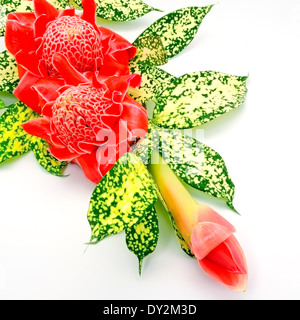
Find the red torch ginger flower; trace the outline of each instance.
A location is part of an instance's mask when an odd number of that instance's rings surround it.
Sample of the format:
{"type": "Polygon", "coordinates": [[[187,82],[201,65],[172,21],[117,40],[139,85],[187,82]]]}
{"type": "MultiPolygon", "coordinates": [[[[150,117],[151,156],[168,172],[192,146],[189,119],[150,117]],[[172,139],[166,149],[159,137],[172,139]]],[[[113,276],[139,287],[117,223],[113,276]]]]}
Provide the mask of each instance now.
{"type": "MultiPolygon", "coordinates": [[[[55,158],[64,161],[73,161],[81,166],[87,178],[97,184],[123,154],[129,151],[136,138],[143,138],[147,131],[148,124],[147,113],[144,108],[126,94],[129,86],[135,87],[141,84],[141,77],[137,75],[125,75],[118,77],[103,78],[96,73],[88,73],[84,75],[78,72],[62,54],[56,53],[53,57],[53,63],[56,70],[64,77],[63,81],[52,78],[41,79],[37,80],[33,87],[39,99],[39,104],[43,117],[29,121],[22,126],[27,133],[44,139],[51,145],[50,152],[55,158]]],[[[22,80],[16,91],[20,93],[23,89],[22,80]]]]}
{"type": "Polygon", "coordinates": [[[94,0],[83,0],[83,14],[79,16],[75,14],[75,9],[58,10],[45,0],[34,0],[34,13],[10,13],[7,17],[5,40],[7,49],[16,59],[20,78],[27,89],[15,93],[17,97],[35,111],[41,113],[38,96],[31,92],[31,87],[41,78],[54,77],[61,79],[62,75],[58,72],[53,63],[54,53],[60,53],[64,55],[75,69],[82,73],[97,71],[103,77],[129,75],[128,61],[135,56],[136,49],[133,45],[119,35],[108,29],[96,26],[96,5],[94,0]]]}
{"type": "Polygon", "coordinates": [[[236,230],[232,225],[216,212],[209,207],[205,205],[197,203],[191,196],[171,169],[160,159],[160,164],[150,164],[149,169],[153,177],[156,182],[182,236],[204,271],[214,279],[229,288],[236,291],[245,291],[248,277],[247,265],[244,254],[238,242],[233,234],[236,230]]]}

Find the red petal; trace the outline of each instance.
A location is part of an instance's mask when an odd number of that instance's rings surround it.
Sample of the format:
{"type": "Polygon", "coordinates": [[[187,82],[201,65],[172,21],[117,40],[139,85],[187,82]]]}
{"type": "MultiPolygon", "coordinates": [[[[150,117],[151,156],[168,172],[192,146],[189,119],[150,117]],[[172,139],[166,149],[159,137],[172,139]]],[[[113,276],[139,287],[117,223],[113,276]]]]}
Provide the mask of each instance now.
{"type": "Polygon", "coordinates": [[[57,17],[70,16],[75,16],[75,9],[73,8],[68,8],[64,10],[62,10],[59,12],[59,16],[57,17]]]}
{"type": "Polygon", "coordinates": [[[236,231],[234,226],[232,225],[225,219],[215,211],[211,208],[205,205],[201,204],[199,204],[198,218],[198,222],[211,222],[222,225],[223,226],[228,229],[232,233],[236,231]]]}
{"type": "Polygon", "coordinates": [[[207,222],[203,222],[197,224],[193,229],[191,237],[191,247],[194,254],[198,260],[202,260],[204,258],[214,249],[227,239],[232,233],[228,229],[221,225],[214,223],[207,222]]]}
{"type": "Polygon", "coordinates": [[[55,53],[53,56],[53,65],[64,79],[66,82],[66,84],[68,84],[76,86],[81,83],[85,83],[89,82],[87,78],[79,72],[70,64],[68,60],[64,55],[59,53],[55,53]]]}
{"type": "Polygon", "coordinates": [[[123,112],[121,116],[122,119],[127,122],[127,126],[130,131],[132,132],[133,136],[142,138],[146,135],[148,128],[148,124],[147,111],[136,101],[127,95],[126,96],[122,104],[123,106],[123,112]]]}
{"type": "Polygon", "coordinates": [[[49,121],[43,118],[39,118],[31,120],[30,121],[23,124],[22,125],[23,128],[28,134],[36,136],[46,140],[49,141],[50,128],[50,124],[49,121]]]}
{"type": "Polygon", "coordinates": [[[44,14],[47,16],[48,20],[49,21],[53,20],[58,16],[59,12],[54,6],[45,0],[33,0],[34,7],[34,11],[37,18],[38,17],[44,14]]]}
{"type": "Polygon", "coordinates": [[[118,62],[112,57],[108,55],[105,55],[103,59],[103,61],[99,71],[100,71],[100,75],[103,76],[107,77],[110,76],[115,76],[127,75],[129,74],[129,70],[128,63],[126,64],[122,64],[118,62]]]}
{"type": "Polygon", "coordinates": [[[35,45],[33,28],[30,26],[24,25],[19,22],[15,20],[8,20],[6,24],[5,40],[5,44],[7,49],[10,53],[14,55],[19,51],[22,49],[25,51],[34,51],[35,49],[35,45]]]}
{"type": "Polygon", "coordinates": [[[240,247],[235,248],[237,241],[232,234],[230,237],[217,247],[209,254],[202,260],[198,261],[200,265],[206,273],[210,275],[212,278],[230,288],[237,291],[245,291],[248,276],[247,271],[246,264],[243,253],[240,247]],[[239,257],[239,261],[243,261],[239,266],[236,262],[237,257],[232,255],[233,250],[239,257]]]}
{"type": "Polygon", "coordinates": [[[97,184],[101,180],[103,176],[100,171],[99,166],[96,155],[97,151],[92,152],[94,153],[83,155],[77,158],[76,161],[81,167],[83,170],[86,177],[93,182],[97,184]]]}
{"type": "Polygon", "coordinates": [[[107,44],[106,48],[105,46],[103,52],[106,52],[106,54],[110,54],[113,58],[116,52],[121,51],[126,51],[128,56],[129,61],[131,59],[135,56],[136,52],[136,48],[129,42],[121,36],[118,34],[109,29],[103,27],[99,27],[99,31],[100,30],[102,34],[103,40],[106,40],[107,44]]]}
{"type": "Polygon", "coordinates": [[[22,50],[18,51],[15,56],[17,64],[23,67],[22,68],[32,73],[37,76],[40,76],[39,65],[39,60],[35,52],[36,51],[27,52],[22,50]]]}
{"type": "Polygon", "coordinates": [[[61,161],[71,161],[75,159],[79,156],[78,153],[71,152],[67,147],[61,148],[56,148],[54,147],[49,150],[52,155],[57,159],[61,161]]]}
{"type": "Polygon", "coordinates": [[[96,8],[97,8],[96,4],[94,0],[82,0],[83,14],[82,12],[81,18],[86,21],[93,25],[96,30],[100,33],[99,29],[96,24],[96,8]]]}
{"type": "Polygon", "coordinates": [[[44,101],[44,103],[48,103],[48,102],[56,100],[58,96],[59,96],[58,91],[62,86],[63,84],[63,80],[54,78],[47,77],[49,78],[42,78],[38,81],[36,83],[33,87],[39,95],[44,101]]]}
{"type": "Polygon", "coordinates": [[[14,92],[15,96],[29,107],[34,111],[40,114],[41,112],[40,102],[39,97],[36,91],[35,92],[32,88],[40,78],[27,71],[22,78],[14,92]]]}
{"type": "Polygon", "coordinates": [[[18,21],[23,25],[27,26],[32,27],[34,22],[36,18],[34,13],[32,12],[15,12],[13,13],[9,13],[7,16],[7,20],[16,20],[18,21]]]}

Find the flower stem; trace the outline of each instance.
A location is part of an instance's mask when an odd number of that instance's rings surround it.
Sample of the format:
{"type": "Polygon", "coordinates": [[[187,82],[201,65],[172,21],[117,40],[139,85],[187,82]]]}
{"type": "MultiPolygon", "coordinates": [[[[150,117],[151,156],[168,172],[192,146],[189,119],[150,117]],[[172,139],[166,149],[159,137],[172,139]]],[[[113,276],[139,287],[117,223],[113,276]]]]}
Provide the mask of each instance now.
{"type": "Polygon", "coordinates": [[[157,160],[152,162],[148,168],[154,179],[172,215],[179,230],[187,243],[190,243],[190,237],[193,228],[197,222],[197,216],[196,212],[199,208],[199,205],[189,193],[176,175],[172,170],[165,162],[157,151],[154,151],[152,159],[157,160]]]}

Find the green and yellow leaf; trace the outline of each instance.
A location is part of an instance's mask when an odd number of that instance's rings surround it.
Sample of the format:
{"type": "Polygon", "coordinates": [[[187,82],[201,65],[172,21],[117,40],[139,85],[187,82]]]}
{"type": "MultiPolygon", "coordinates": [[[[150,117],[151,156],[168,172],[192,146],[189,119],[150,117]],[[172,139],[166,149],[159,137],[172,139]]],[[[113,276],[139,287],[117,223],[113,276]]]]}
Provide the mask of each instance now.
{"type": "Polygon", "coordinates": [[[235,187],[228,173],[224,160],[217,152],[201,142],[187,135],[183,131],[175,130],[163,129],[156,127],[151,124],[146,138],[139,143],[137,147],[136,152],[141,158],[145,164],[151,163],[151,156],[152,150],[158,150],[166,162],[177,175],[188,185],[218,199],[224,199],[229,207],[235,211],[233,202],[235,187]]]}
{"type": "Polygon", "coordinates": [[[7,50],[6,50],[0,53],[0,91],[5,91],[11,93],[12,93],[17,86],[19,82],[19,80],[16,62],[13,56],[9,54],[7,50]]]}
{"type": "Polygon", "coordinates": [[[139,261],[139,272],[141,275],[142,265],[143,259],[148,255],[152,253],[155,249],[158,241],[159,233],[158,219],[155,207],[153,206],[149,211],[145,213],[145,215],[142,220],[130,227],[125,229],[126,235],[126,242],[128,249],[136,255],[139,261]]]}
{"type": "Polygon", "coordinates": [[[130,61],[130,68],[132,73],[139,73],[145,69],[149,67],[155,66],[159,66],[163,65],[167,63],[166,53],[163,46],[160,38],[153,36],[146,36],[148,37],[139,38],[135,43],[137,50],[136,56],[130,61]]]}
{"type": "Polygon", "coordinates": [[[160,19],[155,22],[149,27],[140,35],[136,41],[141,38],[148,36],[153,36],[161,38],[164,49],[165,47],[166,54],[168,59],[173,57],[182,51],[185,47],[189,45],[194,38],[197,32],[202,21],[209,11],[211,10],[212,6],[208,6],[206,7],[190,7],[177,10],[164,16],[160,19]]]}
{"type": "Polygon", "coordinates": [[[168,90],[171,90],[172,84],[176,78],[170,74],[156,67],[146,68],[139,72],[142,76],[142,83],[140,87],[133,89],[129,89],[128,94],[136,100],[141,104],[145,106],[147,101],[153,101],[156,103],[160,100],[167,97],[169,93],[168,90]]]}
{"type": "Polygon", "coordinates": [[[63,175],[63,171],[66,167],[67,166],[67,162],[62,162],[53,157],[48,151],[49,147],[48,143],[44,140],[40,138],[32,136],[30,142],[30,149],[34,154],[39,164],[48,172],[53,175],[57,176],[61,176],[63,175]]]}
{"type": "Polygon", "coordinates": [[[157,199],[157,196],[155,184],[150,174],[138,156],[129,153],[122,156],[113,167],[102,179],[93,192],[90,202],[88,213],[88,220],[90,224],[92,233],[91,238],[91,243],[96,243],[100,241],[104,238],[109,235],[115,234],[140,222],[154,205],[157,199]]]}
{"type": "Polygon", "coordinates": [[[30,120],[36,117],[35,113],[21,102],[16,103],[16,104],[5,111],[0,118],[0,164],[10,159],[24,154],[30,151],[30,136],[22,129],[21,124],[30,120]]]}
{"type": "MultiPolygon", "coordinates": [[[[111,21],[120,21],[118,22],[126,21],[130,21],[139,18],[152,11],[160,11],[139,0],[96,0],[97,8],[96,14],[100,18],[111,21]]],[[[81,8],[81,0],[70,0],[70,4],[77,8],[81,8]]]]}
{"type": "Polygon", "coordinates": [[[199,126],[212,120],[221,115],[226,113],[239,106],[244,102],[247,91],[246,83],[248,77],[236,76],[210,71],[187,74],[174,80],[170,87],[166,89],[168,93],[161,96],[154,110],[154,117],[153,122],[160,127],[169,128],[185,129],[199,126]]]}

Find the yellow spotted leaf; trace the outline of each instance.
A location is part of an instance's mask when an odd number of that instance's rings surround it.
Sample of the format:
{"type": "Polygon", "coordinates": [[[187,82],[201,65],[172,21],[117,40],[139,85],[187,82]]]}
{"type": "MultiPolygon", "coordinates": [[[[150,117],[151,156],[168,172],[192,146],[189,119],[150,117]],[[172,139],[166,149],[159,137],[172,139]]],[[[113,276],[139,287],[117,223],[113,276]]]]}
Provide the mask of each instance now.
{"type": "Polygon", "coordinates": [[[125,233],[126,231],[126,242],[128,249],[136,255],[139,261],[139,272],[141,275],[142,265],[143,259],[148,255],[152,253],[155,249],[158,241],[159,233],[158,219],[155,207],[152,207],[147,213],[146,211],[144,218],[140,221],[132,226],[133,227],[126,228],[125,233]]]}
{"type": "Polygon", "coordinates": [[[238,107],[244,102],[247,91],[246,82],[249,77],[235,76],[213,71],[204,71],[185,75],[179,78],[175,78],[168,88],[165,87],[165,92],[163,96],[158,97],[154,111],[154,116],[153,123],[161,127],[166,128],[183,129],[196,127],[200,125],[208,122],[238,107]]]}
{"type": "MultiPolygon", "coordinates": [[[[96,0],[97,8],[96,14],[100,18],[111,21],[129,21],[134,20],[141,17],[146,14],[152,11],[161,11],[148,5],[140,0],[96,0]]],[[[77,8],[81,8],[81,0],[70,0],[70,4],[77,8]]]]}
{"type": "Polygon", "coordinates": [[[115,234],[140,222],[154,205],[157,199],[156,186],[150,174],[138,156],[129,153],[122,156],[113,167],[102,179],[93,192],[90,202],[88,213],[88,220],[90,224],[92,233],[90,243],[97,243],[107,236],[115,234]]]}
{"type": "Polygon", "coordinates": [[[7,50],[6,50],[0,53],[0,91],[4,91],[7,92],[12,93],[17,86],[19,82],[17,67],[15,60],[13,56],[9,54],[7,50]]]}
{"type": "Polygon", "coordinates": [[[161,40],[166,52],[166,56],[168,59],[173,57],[182,51],[186,47],[187,47],[194,38],[197,32],[202,21],[209,11],[211,10],[212,6],[205,7],[193,7],[183,8],[170,13],[164,16],[156,21],[141,34],[135,42],[141,38],[148,36],[152,36],[159,37],[161,40]]]}

